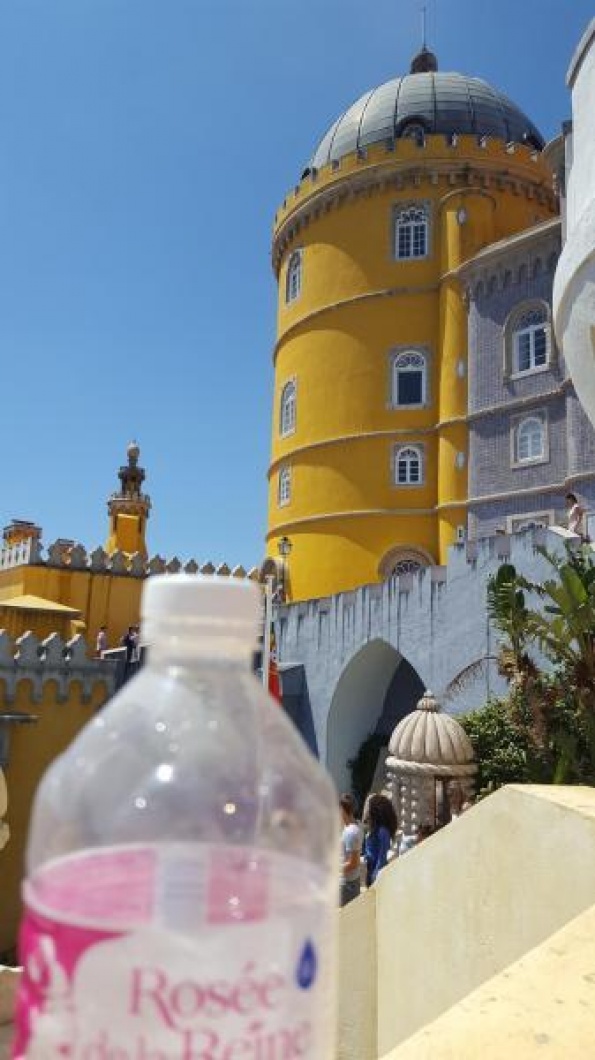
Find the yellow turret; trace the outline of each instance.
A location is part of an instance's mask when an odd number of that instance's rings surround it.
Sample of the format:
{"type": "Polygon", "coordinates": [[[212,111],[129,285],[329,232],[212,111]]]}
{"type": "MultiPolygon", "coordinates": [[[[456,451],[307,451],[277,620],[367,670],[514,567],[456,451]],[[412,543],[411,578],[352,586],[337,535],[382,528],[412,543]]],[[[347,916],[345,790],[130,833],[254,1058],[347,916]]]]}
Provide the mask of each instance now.
{"type": "Polygon", "coordinates": [[[278,541],[287,537],[293,547],[283,573],[288,597],[295,600],[322,596],[380,580],[395,570],[445,559],[446,549],[466,526],[467,480],[467,313],[455,269],[488,244],[552,216],[557,209],[538,131],[513,104],[483,82],[456,74],[437,74],[435,58],[426,50],[414,60],[411,73],[365,95],[328,131],[299,183],[277,211],[272,259],[279,286],[278,337],[274,352],[275,379],[270,476],[268,554],[278,565],[278,541]]]}
{"type": "Polygon", "coordinates": [[[143,557],[147,557],[146,536],[146,526],[151,506],[150,497],[142,492],[142,485],[145,478],[145,470],[138,465],[140,450],[136,442],[131,442],[127,449],[128,464],[120,467],[118,474],[121,485],[120,490],[112,495],[108,500],[109,534],[106,545],[106,551],[110,554],[119,551],[128,554],[140,553],[143,557]]]}

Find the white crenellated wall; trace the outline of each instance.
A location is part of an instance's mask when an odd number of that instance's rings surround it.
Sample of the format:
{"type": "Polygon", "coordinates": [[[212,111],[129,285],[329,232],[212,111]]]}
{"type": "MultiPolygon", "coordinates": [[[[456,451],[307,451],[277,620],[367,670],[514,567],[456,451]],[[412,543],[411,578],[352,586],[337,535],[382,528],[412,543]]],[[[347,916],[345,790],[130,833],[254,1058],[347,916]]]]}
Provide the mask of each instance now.
{"type": "Polygon", "coordinates": [[[486,583],[504,561],[510,562],[530,580],[542,580],[552,569],[535,547],[544,543],[551,552],[562,554],[566,541],[579,544],[579,537],[559,528],[535,528],[513,535],[502,535],[452,547],[446,567],[429,567],[415,573],[326,598],[280,607],[276,615],[280,667],[303,665],[319,756],[327,765],[339,789],[346,790],[351,786],[347,760],[355,755],[364,739],[376,728],[391,680],[404,659],[413,667],[425,687],[431,689],[447,711],[455,714],[482,706],[491,695],[503,692],[505,686],[492,665],[462,692],[445,700],[445,690],[456,675],[476,660],[495,653],[498,638],[489,625],[486,610],[486,583]]]}

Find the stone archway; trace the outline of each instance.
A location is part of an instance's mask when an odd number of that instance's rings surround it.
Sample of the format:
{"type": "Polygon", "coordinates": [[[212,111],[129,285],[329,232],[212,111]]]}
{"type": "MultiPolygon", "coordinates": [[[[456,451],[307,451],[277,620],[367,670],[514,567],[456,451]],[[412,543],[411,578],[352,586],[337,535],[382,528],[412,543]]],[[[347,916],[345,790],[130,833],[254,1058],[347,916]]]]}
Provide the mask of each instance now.
{"type": "Polygon", "coordinates": [[[413,667],[397,650],[384,640],[376,639],[368,643],[353,656],[341,674],[333,696],[327,722],[327,766],[339,791],[350,790],[351,778],[347,763],[356,756],[364,740],[372,734],[379,734],[386,738],[387,745],[393,729],[400,719],[414,709],[424,690],[424,683],[413,667]]]}

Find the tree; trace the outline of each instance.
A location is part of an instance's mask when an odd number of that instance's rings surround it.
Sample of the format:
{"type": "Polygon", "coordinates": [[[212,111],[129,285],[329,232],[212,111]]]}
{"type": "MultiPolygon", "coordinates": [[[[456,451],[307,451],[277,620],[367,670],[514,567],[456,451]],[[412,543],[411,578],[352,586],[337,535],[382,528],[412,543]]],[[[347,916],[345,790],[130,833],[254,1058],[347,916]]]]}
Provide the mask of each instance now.
{"type": "MultiPolygon", "coordinates": [[[[487,607],[490,620],[502,638],[497,656],[490,656],[510,686],[507,697],[467,716],[463,721],[474,746],[480,765],[480,787],[491,789],[507,782],[570,782],[595,783],[595,560],[591,548],[574,549],[567,547],[563,556],[555,556],[543,548],[539,549],[552,567],[553,576],[542,583],[526,581],[511,564],[503,564],[487,585],[487,607]],[[542,674],[528,652],[532,644],[538,645],[552,664],[552,672],[542,674]],[[535,594],[542,606],[533,609],[527,603],[527,593],[535,594]]],[[[463,671],[449,687],[460,687],[479,666],[488,663],[487,657],[463,671]]]]}
{"type": "Polygon", "coordinates": [[[472,744],[478,764],[477,782],[479,795],[485,795],[507,783],[528,783],[534,779],[531,767],[534,757],[532,751],[530,733],[513,718],[508,702],[500,700],[491,700],[482,708],[458,718],[472,744]]]}

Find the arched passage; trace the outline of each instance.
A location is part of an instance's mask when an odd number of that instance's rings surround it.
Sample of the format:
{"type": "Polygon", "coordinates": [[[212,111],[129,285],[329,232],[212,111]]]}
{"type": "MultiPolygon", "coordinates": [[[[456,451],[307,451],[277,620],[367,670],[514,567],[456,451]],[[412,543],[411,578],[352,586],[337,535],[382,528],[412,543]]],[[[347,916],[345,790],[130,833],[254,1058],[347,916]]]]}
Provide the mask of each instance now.
{"type": "Polygon", "coordinates": [[[332,700],[327,723],[327,766],[339,790],[349,790],[351,780],[347,762],[356,756],[363,741],[371,734],[378,733],[385,737],[387,742],[397,722],[414,708],[424,692],[424,684],[414,668],[386,641],[378,639],[368,643],[352,658],[339,678],[332,700]]]}

